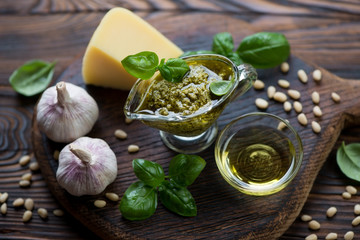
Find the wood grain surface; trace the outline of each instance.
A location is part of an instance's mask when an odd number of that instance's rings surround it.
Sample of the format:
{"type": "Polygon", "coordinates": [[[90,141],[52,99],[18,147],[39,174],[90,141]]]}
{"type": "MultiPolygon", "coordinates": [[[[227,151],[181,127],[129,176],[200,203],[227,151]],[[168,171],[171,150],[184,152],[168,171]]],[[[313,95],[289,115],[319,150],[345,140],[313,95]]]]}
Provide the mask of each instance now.
{"type": "MultiPolygon", "coordinates": [[[[95,28],[107,10],[114,6],[122,6],[131,9],[145,19],[185,50],[204,48],[210,49],[212,35],[220,31],[229,31],[234,35],[236,44],[245,36],[253,31],[276,31],[284,33],[289,40],[292,53],[307,62],[311,62],[344,79],[360,79],[360,23],[359,6],[357,0],[336,1],[189,1],[154,0],[150,1],[89,1],[75,0],[71,1],[23,0],[14,1],[6,0],[0,2],[0,193],[9,192],[8,214],[0,217],[0,239],[95,239],[94,234],[68,214],[63,217],[56,217],[51,214],[52,210],[61,206],[50,192],[41,172],[34,173],[31,188],[19,188],[18,182],[23,174],[29,171],[27,167],[19,167],[18,160],[24,154],[33,154],[31,139],[31,120],[34,107],[39,96],[28,98],[23,97],[14,92],[7,81],[12,71],[26,61],[35,58],[57,62],[55,80],[77,58],[82,55],[95,28]],[[35,201],[35,208],[46,207],[49,211],[49,219],[45,221],[41,220],[34,210],[33,219],[27,224],[22,223],[21,218],[24,210],[12,207],[12,202],[18,197],[32,197],[35,201]],[[182,28],[174,28],[175,24],[181,24],[182,28]],[[212,24],[208,27],[210,20],[212,24]]],[[[325,149],[330,153],[315,182],[301,213],[310,214],[322,224],[320,231],[309,231],[307,224],[297,219],[279,239],[304,239],[309,233],[316,233],[323,240],[328,232],[338,232],[340,239],[347,230],[355,231],[356,236],[360,236],[360,228],[351,226],[351,221],[354,217],[353,206],[360,201],[360,196],[355,196],[349,200],[343,200],[341,194],[347,184],[360,185],[346,178],[337,167],[335,156],[337,148],[343,139],[346,143],[360,142],[360,129],[358,125],[347,128],[343,131],[332,149],[325,149]],[[326,218],[325,212],[329,206],[335,206],[339,209],[337,215],[331,219],[326,218]]]]}

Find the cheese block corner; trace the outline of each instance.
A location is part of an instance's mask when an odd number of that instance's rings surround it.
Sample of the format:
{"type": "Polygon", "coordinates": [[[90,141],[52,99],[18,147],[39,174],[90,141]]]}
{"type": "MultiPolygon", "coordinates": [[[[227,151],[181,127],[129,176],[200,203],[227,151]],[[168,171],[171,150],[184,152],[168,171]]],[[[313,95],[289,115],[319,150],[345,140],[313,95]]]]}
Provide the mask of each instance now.
{"type": "Polygon", "coordinates": [[[84,82],[91,85],[114,88],[124,90],[130,90],[136,79],[136,78],[127,73],[122,66],[121,61],[127,56],[143,51],[152,51],[158,54],[159,59],[166,58],[164,59],[179,57],[183,51],[148,23],[132,12],[124,8],[117,7],[110,10],[103,18],[94,33],[88,45],[83,59],[82,68],[82,74],[84,82]]]}

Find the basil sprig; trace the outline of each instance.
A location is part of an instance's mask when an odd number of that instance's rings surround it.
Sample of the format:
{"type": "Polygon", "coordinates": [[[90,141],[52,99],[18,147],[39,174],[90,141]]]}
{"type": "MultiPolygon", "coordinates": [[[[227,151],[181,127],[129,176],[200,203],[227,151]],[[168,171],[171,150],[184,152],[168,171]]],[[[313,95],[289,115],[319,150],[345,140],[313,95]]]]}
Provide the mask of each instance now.
{"type": "Polygon", "coordinates": [[[358,181],[360,181],[360,149],[360,143],[354,143],[346,145],[342,141],[342,145],[338,148],[336,157],[337,161],[337,163],[341,171],[349,178],[358,181]]]}
{"type": "Polygon", "coordinates": [[[51,63],[39,60],[33,60],[28,62],[21,66],[12,73],[9,79],[10,84],[15,91],[25,96],[32,96],[40,93],[45,90],[51,81],[53,76],[55,63],[51,63]]]}
{"type": "Polygon", "coordinates": [[[169,176],[165,176],[163,168],[157,163],[142,159],[134,159],[132,164],[135,174],[139,180],[131,185],[125,192],[121,200],[119,208],[124,218],[131,220],[143,220],[148,218],[153,215],[157,207],[158,195],[162,204],[171,211],[183,216],[197,216],[197,208],[194,198],[186,187],[193,183],[204,168],[206,164],[205,160],[196,155],[177,154],[170,162],[169,169],[169,176]]]}
{"type": "Polygon", "coordinates": [[[182,59],[178,58],[170,58],[165,63],[165,59],[161,59],[159,64],[159,59],[156,53],[149,51],[144,51],[134,55],[130,55],[123,59],[121,62],[126,71],[135,77],[145,80],[150,79],[158,69],[164,79],[170,82],[181,82],[184,75],[189,71],[189,67],[186,62],[182,59]]]}

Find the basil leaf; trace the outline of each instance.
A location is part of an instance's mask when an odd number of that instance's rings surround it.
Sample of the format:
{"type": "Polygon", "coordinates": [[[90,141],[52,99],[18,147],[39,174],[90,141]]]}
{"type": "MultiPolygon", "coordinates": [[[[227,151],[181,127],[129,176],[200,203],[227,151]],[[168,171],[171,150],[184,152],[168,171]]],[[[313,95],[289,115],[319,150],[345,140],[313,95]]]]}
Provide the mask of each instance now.
{"type": "Polygon", "coordinates": [[[121,62],[126,71],[135,77],[140,78],[146,80],[146,79],[150,79],[154,74],[156,72],[159,61],[157,54],[153,52],[148,51],[144,51],[134,55],[130,55],[123,59],[121,62]]]}
{"type": "Polygon", "coordinates": [[[341,171],[349,178],[355,180],[360,181],[360,169],[348,156],[346,148],[344,141],[341,146],[338,148],[336,157],[337,161],[337,163],[341,171]]]}
{"type": "Polygon", "coordinates": [[[228,57],[234,64],[238,66],[244,63],[242,59],[240,57],[236,52],[231,52],[233,53],[229,53],[226,57],[228,57]]]}
{"type": "Polygon", "coordinates": [[[231,34],[227,32],[222,32],[224,33],[220,33],[216,34],[213,36],[212,51],[218,54],[220,54],[226,56],[233,53],[234,47],[233,38],[231,34]]]}
{"type": "Polygon", "coordinates": [[[195,201],[190,192],[184,187],[178,185],[174,182],[164,181],[159,188],[159,194],[160,200],[165,207],[174,212],[182,216],[197,216],[197,209],[195,201]]]}
{"type": "Polygon", "coordinates": [[[290,53],[290,47],[288,42],[286,38],[283,34],[278,33],[264,32],[261,32],[245,37],[241,42],[237,50],[237,52],[243,61],[252,65],[256,68],[269,68],[274,67],[280,64],[285,61],[288,57],[290,53]]]}
{"type": "Polygon", "coordinates": [[[206,161],[202,158],[196,155],[177,154],[170,162],[169,169],[169,174],[170,178],[178,184],[182,186],[188,186],[192,184],[204,168],[206,164],[206,161]]]}
{"type": "Polygon", "coordinates": [[[125,191],[124,195],[121,200],[119,207],[123,217],[130,220],[142,220],[148,218],[153,215],[157,207],[157,194],[154,188],[146,185],[141,180],[130,185],[129,188],[125,191]]]}
{"type": "Polygon", "coordinates": [[[228,81],[222,80],[224,81],[215,81],[211,82],[209,87],[211,92],[217,96],[222,96],[224,95],[230,90],[233,83],[232,81],[228,81]]]}
{"type": "Polygon", "coordinates": [[[188,51],[183,53],[180,57],[190,56],[191,55],[206,54],[215,54],[215,52],[207,50],[200,50],[196,51],[188,51]]]}
{"type": "Polygon", "coordinates": [[[133,168],[136,176],[141,180],[147,185],[154,187],[158,186],[164,181],[165,177],[164,172],[162,166],[157,163],[142,159],[134,159],[132,163],[133,168]]]}
{"type": "Polygon", "coordinates": [[[350,160],[358,167],[360,168],[360,143],[351,143],[353,144],[349,144],[345,146],[344,147],[345,153],[350,160]]]}
{"type": "Polygon", "coordinates": [[[186,62],[182,59],[178,58],[171,58],[166,61],[164,65],[159,65],[159,67],[158,68],[161,74],[164,79],[170,82],[175,82],[173,83],[181,82],[183,77],[189,70],[190,69],[186,62]]]}
{"type": "Polygon", "coordinates": [[[55,63],[50,63],[39,60],[33,60],[28,62],[27,62],[12,73],[9,79],[10,84],[15,91],[25,96],[32,96],[40,93],[45,90],[51,81],[53,76],[55,63]]]}

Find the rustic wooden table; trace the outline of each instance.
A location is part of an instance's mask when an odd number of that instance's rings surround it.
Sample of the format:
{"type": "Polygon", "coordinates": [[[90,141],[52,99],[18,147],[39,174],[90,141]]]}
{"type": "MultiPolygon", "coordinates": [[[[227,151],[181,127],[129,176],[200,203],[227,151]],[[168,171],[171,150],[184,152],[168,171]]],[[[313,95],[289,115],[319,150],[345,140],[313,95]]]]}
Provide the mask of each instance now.
{"type": "MultiPolygon", "coordinates": [[[[237,31],[239,26],[250,30],[241,29],[242,33],[258,31],[274,31],[284,33],[290,42],[292,53],[307,62],[313,63],[344,79],[360,79],[360,5],[358,0],[326,1],[299,0],[279,1],[245,0],[177,1],[157,0],[147,1],[139,0],[133,1],[127,0],[119,1],[111,0],[97,1],[65,0],[61,1],[37,0],[2,0],[0,6],[0,193],[8,192],[8,213],[0,216],[0,239],[96,239],[95,235],[67,213],[62,217],[55,217],[51,212],[61,206],[51,194],[40,172],[33,173],[31,188],[20,188],[18,183],[21,176],[29,170],[18,164],[19,158],[25,154],[32,154],[31,129],[33,109],[39,96],[31,97],[23,97],[14,92],[7,80],[14,69],[31,59],[56,60],[55,80],[76,59],[82,56],[93,32],[106,11],[115,6],[125,7],[134,11],[149,22],[185,50],[204,48],[209,49],[211,44],[209,37],[219,31],[230,31],[235,37],[235,42],[239,42],[237,31]],[[37,207],[43,207],[49,210],[49,218],[45,221],[36,216],[28,223],[22,223],[22,211],[11,206],[11,202],[19,197],[34,199],[37,207]],[[186,28],[172,28],[178,21],[189,21],[186,28]],[[218,19],[210,26],[206,25],[207,19],[218,19]],[[195,19],[200,22],[193,25],[191,21],[195,19]],[[195,26],[206,26],[200,29],[195,26]]],[[[360,125],[343,131],[316,179],[307,201],[300,214],[310,214],[322,223],[322,228],[315,233],[323,240],[328,232],[337,232],[340,238],[349,230],[354,231],[356,236],[360,239],[360,227],[351,227],[351,221],[354,217],[353,206],[360,201],[360,196],[355,196],[348,200],[342,199],[341,194],[349,184],[359,186],[357,182],[351,181],[342,174],[336,164],[336,150],[342,141],[349,143],[360,142],[360,125]],[[330,206],[338,207],[338,212],[335,218],[327,219],[325,213],[330,206]]],[[[314,231],[309,230],[307,225],[298,218],[280,239],[303,239],[314,231]]]]}

